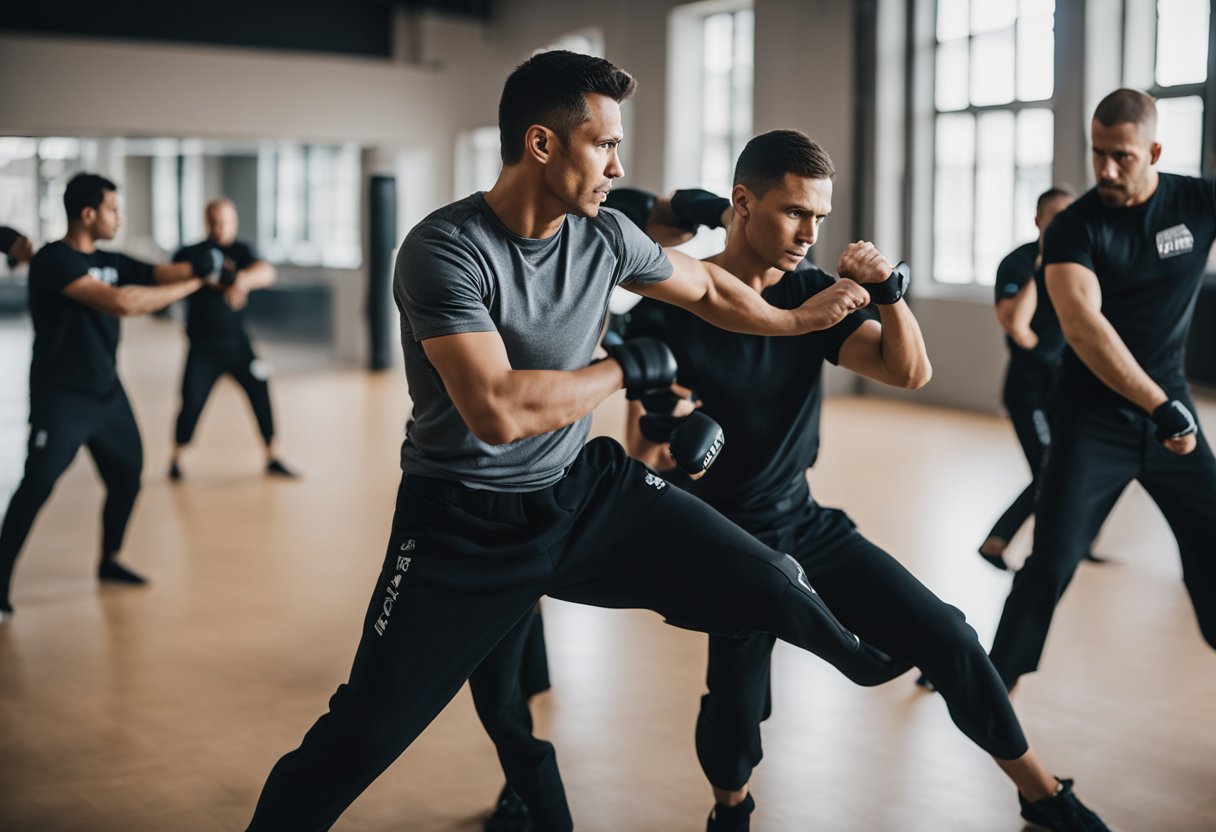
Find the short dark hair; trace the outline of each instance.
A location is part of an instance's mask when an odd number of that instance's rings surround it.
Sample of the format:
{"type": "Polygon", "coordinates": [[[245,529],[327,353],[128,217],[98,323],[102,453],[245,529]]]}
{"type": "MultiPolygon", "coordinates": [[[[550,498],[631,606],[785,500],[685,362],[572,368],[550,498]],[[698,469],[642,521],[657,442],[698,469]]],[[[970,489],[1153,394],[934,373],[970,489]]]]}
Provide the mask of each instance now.
{"type": "Polygon", "coordinates": [[[811,179],[835,179],[836,173],[832,160],[824,148],[804,134],[795,130],[775,130],[754,137],[747,144],[737,160],[734,176],[734,184],[743,184],[761,198],[788,173],[811,179]]]}
{"type": "Polygon", "coordinates": [[[504,164],[514,164],[522,158],[524,150],[524,138],[529,126],[539,124],[553,130],[565,145],[576,128],[591,118],[585,94],[603,94],[619,102],[633,95],[637,83],[631,75],[604,59],[561,50],[540,52],[519,65],[508,78],[504,86],[499,106],[501,157],[504,164]]]}
{"type": "Polygon", "coordinates": [[[107,191],[117,191],[117,185],[108,179],[97,174],[85,173],[79,173],[70,180],[65,189],[63,199],[68,219],[79,219],[85,208],[99,208],[107,191]]]}
{"type": "Polygon", "coordinates": [[[1104,97],[1095,110],[1093,118],[1104,126],[1109,127],[1125,123],[1132,123],[1145,127],[1148,135],[1155,135],[1157,123],[1157,110],[1154,99],[1142,91],[1121,87],[1104,97]]]}
{"type": "Polygon", "coordinates": [[[1071,198],[1075,197],[1074,191],[1069,187],[1065,185],[1056,185],[1041,193],[1037,199],[1036,204],[1036,213],[1041,212],[1045,204],[1057,198],[1071,198]]]}

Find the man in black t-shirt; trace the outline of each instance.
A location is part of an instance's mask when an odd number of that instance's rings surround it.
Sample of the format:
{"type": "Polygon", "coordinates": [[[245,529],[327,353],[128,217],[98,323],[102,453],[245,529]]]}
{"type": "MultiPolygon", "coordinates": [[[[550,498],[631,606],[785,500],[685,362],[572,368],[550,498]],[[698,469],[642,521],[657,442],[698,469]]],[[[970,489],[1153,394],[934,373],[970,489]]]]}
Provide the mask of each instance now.
{"type": "Polygon", "coordinates": [[[154,266],[117,253],[98,250],[97,242],[114,238],[121,220],[115,184],[95,174],[79,174],[69,182],[63,196],[69,227],[65,237],[42,248],[31,262],[28,283],[29,307],[34,329],[30,382],[30,426],[28,452],[23,477],[9,504],[0,532],[0,620],[13,613],[9,592],[13,568],[36,515],[81,445],[87,446],[106,487],[99,580],[141,585],[145,580],[115,560],[139,489],[142,449],[134,416],[117,374],[115,358],[121,317],[154,312],[202,287],[202,278],[219,274],[219,255],[201,249],[189,263],[154,266]]]}
{"type": "Polygon", "coordinates": [[[980,555],[997,568],[1007,569],[1004,552],[1010,540],[1032,513],[1040,468],[1050,440],[1047,412],[1064,346],[1063,335],[1049,297],[1044,289],[1041,253],[1043,235],[1054,216],[1076,199],[1070,190],[1054,186],[1038,197],[1034,222],[1039,231],[1039,240],[1018,247],[1001,261],[996,275],[995,302],[997,319],[1005,332],[1009,358],[1003,390],[1003,401],[1031,470],[1032,480],[995,523],[979,550],[980,555]]]}
{"type": "Polygon", "coordinates": [[[250,292],[268,287],[277,278],[274,267],[257,257],[249,245],[237,239],[238,217],[234,204],[228,199],[215,199],[206,205],[205,216],[208,237],[204,242],[178,250],[174,261],[189,259],[198,248],[217,247],[224,257],[221,292],[199,292],[188,298],[187,327],[189,350],[182,378],[181,405],[176,421],[175,438],[169,473],[171,481],[181,480],[180,457],[192,438],[201,412],[214,385],[221,375],[228,374],[242,387],[252,407],[265,448],[265,470],[268,475],[290,477],[295,475],[276,457],[274,439],[275,433],[265,365],[256,355],[244,325],[244,310],[250,292]]]}
{"type": "Polygon", "coordinates": [[[1061,379],[1051,415],[1052,443],[1041,478],[1033,553],[1016,576],[990,653],[1008,688],[1037,668],[1054,610],[1094,536],[1129,481],[1137,479],[1161,509],[1178,542],[1185,581],[1205,640],[1216,647],[1216,460],[1197,423],[1183,368],[1183,350],[1209,252],[1216,235],[1216,182],[1158,172],[1154,166],[1162,151],[1156,137],[1156,103],[1142,92],[1122,88],[1103,98],[1092,119],[1092,155],[1097,185],[1055,218],[1044,239],[1045,280],[1068,344],[1062,359],[1061,379]]]}
{"type": "MultiPolygon", "coordinates": [[[[931,371],[919,327],[904,299],[898,272],[870,243],[851,243],[840,259],[837,279],[815,267],[794,271],[816,239],[818,226],[830,211],[834,170],[825,150],[798,132],[776,131],[752,139],[739,158],[732,197],[736,215],[725,251],[711,259],[757,289],[773,306],[788,307],[856,280],[869,293],[872,310],[852,314],[828,329],[789,339],[740,335],[714,329],[681,311],[644,301],[634,311],[629,336],[654,335],[672,347],[679,367],[677,382],[693,390],[704,412],[721,424],[729,440],[713,470],[689,486],[692,492],[768,545],[794,556],[831,609],[862,638],[895,658],[917,665],[944,696],[956,726],[990,755],[1018,787],[1024,817],[1049,829],[1106,829],[1076,798],[1069,783],[1051,777],[1026,742],[998,676],[961,612],[941,601],[888,554],[861,536],[844,512],[819,505],[809,493],[806,474],[818,456],[823,364],[826,360],[883,383],[914,389],[928,382],[931,371]]],[[[712,832],[746,831],[754,804],[747,785],[762,756],[759,725],[771,712],[769,671],[774,639],[763,634],[740,639],[711,635],[707,686],[696,730],[697,753],[717,800],[707,827],[712,832]]],[[[661,467],[667,449],[637,430],[644,408],[634,401],[629,418],[630,453],[661,467]]]]}

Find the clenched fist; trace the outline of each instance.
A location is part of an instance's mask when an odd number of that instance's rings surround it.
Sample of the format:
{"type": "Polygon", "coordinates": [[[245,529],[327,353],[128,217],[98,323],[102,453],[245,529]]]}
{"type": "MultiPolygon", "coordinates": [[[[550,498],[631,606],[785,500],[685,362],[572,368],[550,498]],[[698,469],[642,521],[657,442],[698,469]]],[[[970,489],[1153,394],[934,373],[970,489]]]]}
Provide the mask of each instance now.
{"type": "Polygon", "coordinates": [[[884,257],[872,243],[865,241],[858,241],[848,245],[842,254],[838,264],[837,272],[840,277],[851,279],[861,284],[880,283],[886,280],[895,267],[884,257]]]}
{"type": "Polygon", "coordinates": [[[867,305],[871,299],[865,289],[852,279],[842,278],[835,283],[812,296],[800,308],[809,314],[811,324],[810,331],[818,331],[828,329],[855,311],[867,305]]]}

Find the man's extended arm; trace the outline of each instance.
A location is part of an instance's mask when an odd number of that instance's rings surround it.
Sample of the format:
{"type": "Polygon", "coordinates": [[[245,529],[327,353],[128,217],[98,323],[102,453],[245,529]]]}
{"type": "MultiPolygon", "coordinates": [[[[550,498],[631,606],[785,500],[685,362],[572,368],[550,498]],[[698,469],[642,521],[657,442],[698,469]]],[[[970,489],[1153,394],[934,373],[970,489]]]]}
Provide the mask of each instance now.
{"type": "MultiPolygon", "coordinates": [[[[154,286],[132,285],[113,286],[95,279],[88,275],[82,275],[63,288],[64,295],[99,311],[119,317],[125,317],[155,312],[192,293],[202,286],[201,279],[188,276],[167,284],[154,286]]],[[[189,269],[189,264],[178,264],[189,269]]]]}
{"type": "Polygon", "coordinates": [[[818,293],[797,309],[784,310],[771,306],[754,289],[715,264],[695,259],[673,249],[665,249],[674,269],[671,277],[661,282],[641,285],[623,284],[625,288],[645,296],[678,306],[720,328],[745,334],[766,335],[799,335],[828,328],[868,302],[869,298],[863,289],[851,280],[842,279],[833,286],[818,293]]]}
{"type": "MultiPolygon", "coordinates": [[[[1151,415],[1170,399],[1166,393],[1139,364],[1111,323],[1101,312],[1101,289],[1096,273],[1077,263],[1051,263],[1046,268],[1046,282],[1049,295],[1058,315],[1065,338],[1077,355],[1104,384],[1151,415]]],[[[1188,454],[1196,446],[1196,437],[1192,434],[1163,441],[1166,447],[1175,453],[1188,454]]]]}

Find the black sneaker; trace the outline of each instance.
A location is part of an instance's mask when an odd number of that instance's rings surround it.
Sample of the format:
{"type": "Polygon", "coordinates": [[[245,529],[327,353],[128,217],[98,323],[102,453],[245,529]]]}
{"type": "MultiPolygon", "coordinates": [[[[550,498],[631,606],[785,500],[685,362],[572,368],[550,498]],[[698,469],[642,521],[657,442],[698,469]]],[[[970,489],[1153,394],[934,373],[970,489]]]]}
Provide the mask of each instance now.
{"type": "Polygon", "coordinates": [[[1108,558],[1096,554],[1091,551],[1089,551],[1082,557],[1085,562],[1096,564],[1105,564],[1110,562],[1108,558]]]}
{"type": "Polygon", "coordinates": [[[298,478],[297,474],[285,466],[277,457],[267,463],[265,471],[268,476],[275,476],[285,478],[298,478]]]}
{"type": "Polygon", "coordinates": [[[707,820],[706,832],[750,832],[750,816],[755,807],[755,803],[752,796],[749,792],[742,802],[734,806],[727,806],[716,803],[707,820]]]}
{"type": "Polygon", "coordinates": [[[180,482],[182,479],[182,473],[176,461],[171,461],[168,473],[168,477],[171,482],[180,482]]]}
{"type": "Polygon", "coordinates": [[[143,585],[147,583],[147,579],[123,566],[115,560],[106,559],[101,561],[98,568],[98,579],[104,582],[111,582],[132,585],[143,585]]]}
{"type": "Polygon", "coordinates": [[[1028,822],[1051,832],[1109,832],[1108,828],[1097,815],[1080,802],[1072,790],[1073,779],[1061,779],[1058,792],[1049,798],[1033,802],[1029,802],[1019,794],[1019,799],[1021,806],[1021,816],[1028,822]]]}
{"type": "Polygon", "coordinates": [[[484,827],[484,832],[529,832],[533,829],[528,808],[518,794],[508,784],[504,786],[498,797],[494,811],[486,821],[484,827]]]}

